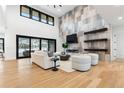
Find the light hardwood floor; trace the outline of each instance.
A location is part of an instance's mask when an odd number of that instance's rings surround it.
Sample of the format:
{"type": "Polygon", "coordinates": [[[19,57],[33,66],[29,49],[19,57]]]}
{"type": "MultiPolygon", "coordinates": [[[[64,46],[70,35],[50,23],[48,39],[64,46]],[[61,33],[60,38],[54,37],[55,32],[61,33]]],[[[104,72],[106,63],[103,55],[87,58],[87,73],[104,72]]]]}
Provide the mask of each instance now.
{"type": "Polygon", "coordinates": [[[0,87],[10,87],[25,88],[29,87],[54,88],[64,88],[62,87],[69,88],[73,88],[96,87],[124,87],[124,62],[123,60],[115,62],[110,63],[106,62],[100,62],[97,66],[93,66],[90,71],[84,72],[79,72],[77,71],[69,73],[65,72],[61,70],[54,72],[50,69],[51,70],[44,70],[35,65],[30,63],[30,59],[24,59],[20,60],[3,62],[1,60],[0,65],[0,87]]]}

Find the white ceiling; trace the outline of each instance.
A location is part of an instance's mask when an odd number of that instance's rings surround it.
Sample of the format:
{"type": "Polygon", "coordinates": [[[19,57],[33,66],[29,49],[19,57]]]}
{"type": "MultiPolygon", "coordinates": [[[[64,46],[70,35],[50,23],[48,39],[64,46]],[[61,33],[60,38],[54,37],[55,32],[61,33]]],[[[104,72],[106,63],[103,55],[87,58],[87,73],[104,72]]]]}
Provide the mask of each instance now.
{"type": "Polygon", "coordinates": [[[119,6],[115,5],[96,5],[93,7],[95,7],[98,13],[100,13],[100,15],[114,27],[119,26],[124,26],[124,5],[121,6],[117,5],[119,6]],[[123,17],[123,19],[122,20],[118,20],[118,17],[123,17]]]}
{"type": "Polygon", "coordinates": [[[39,9],[40,7],[41,9],[46,11],[58,17],[62,16],[63,15],[76,7],[78,5],[64,5],[61,7],[53,8],[53,5],[48,5],[50,6],[46,5],[38,5],[39,9]]]}
{"type": "MultiPolygon", "coordinates": [[[[113,27],[118,26],[124,26],[124,9],[124,5],[116,6],[118,5],[94,5],[94,9],[95,7],[97,11],[107,22],[108,20],[108,24],[109,22],[113,27]],[[122,20],[118,20],[118,17],[121,17],[119,16],[123,17],[123,19],[122,20]]],[[[58,17],[62,16],[63,15],[73,9],[77,6],[79,5],[63,5],[63,7],[61,7],[53,8],[53,5],[48,5],[50,6],[46,5],[38,5],[35,7],[39,7],[38,8],[54,15],[58,17]],[[57,10],[60,9],[60,11],[57,10]]]]}

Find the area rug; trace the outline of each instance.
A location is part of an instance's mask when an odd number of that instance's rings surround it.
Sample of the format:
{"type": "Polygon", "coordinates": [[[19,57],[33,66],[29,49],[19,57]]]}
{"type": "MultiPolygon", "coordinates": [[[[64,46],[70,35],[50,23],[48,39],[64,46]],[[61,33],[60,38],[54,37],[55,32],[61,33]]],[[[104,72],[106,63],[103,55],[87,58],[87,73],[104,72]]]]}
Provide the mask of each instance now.
{"type": "Polygon", "coordinates": [[[60,65],[59,69],[60,69],[66,72],[74,72],[76,70],[72,69],[72,62],[70,61],[60,61],[60,65]]]}

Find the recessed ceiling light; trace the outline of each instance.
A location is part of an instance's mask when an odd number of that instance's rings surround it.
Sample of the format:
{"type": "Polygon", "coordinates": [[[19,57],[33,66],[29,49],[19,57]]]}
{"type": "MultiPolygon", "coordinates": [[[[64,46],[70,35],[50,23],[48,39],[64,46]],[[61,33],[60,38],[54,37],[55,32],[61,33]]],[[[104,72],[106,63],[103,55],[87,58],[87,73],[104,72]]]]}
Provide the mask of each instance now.
{"type": "Polygon", "coordinates": [[[57,11],[60,12],[61,12],[61,9],[58,8],[57,11]]]}
{"type": "Polygon", "coordinates": [[[122,20],[123,18],[121,15],[119,18],[118,16],[118,20],[122,20]]]}

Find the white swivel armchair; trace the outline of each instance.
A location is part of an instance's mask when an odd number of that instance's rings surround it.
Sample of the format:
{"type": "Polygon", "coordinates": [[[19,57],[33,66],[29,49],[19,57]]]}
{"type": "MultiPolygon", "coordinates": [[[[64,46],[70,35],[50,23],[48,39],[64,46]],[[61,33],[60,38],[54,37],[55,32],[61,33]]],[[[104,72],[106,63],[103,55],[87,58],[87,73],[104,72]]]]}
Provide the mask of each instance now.
{"type": "MultiPolygon", "coordinates": [[[[51,60],[52,57],[49,57],[47,53],[48,52],[38,51],[33,52],[35,53],[31,53],[31,61],[44,69],[48,69],[53,67],[54,65],[54,64],[51,60]]],[[[59,64],[59,62],[57,62],[57,67],[59,64]]]]}

